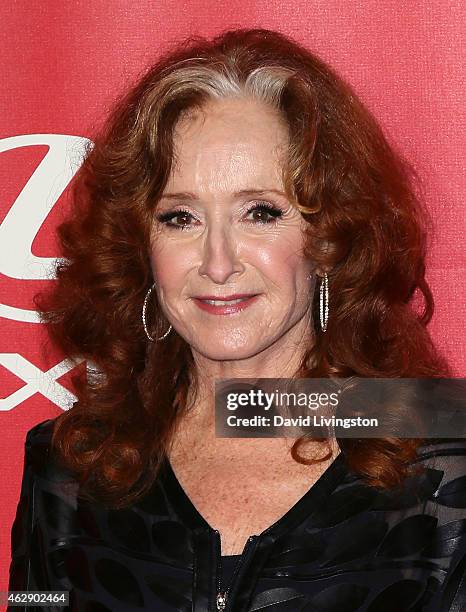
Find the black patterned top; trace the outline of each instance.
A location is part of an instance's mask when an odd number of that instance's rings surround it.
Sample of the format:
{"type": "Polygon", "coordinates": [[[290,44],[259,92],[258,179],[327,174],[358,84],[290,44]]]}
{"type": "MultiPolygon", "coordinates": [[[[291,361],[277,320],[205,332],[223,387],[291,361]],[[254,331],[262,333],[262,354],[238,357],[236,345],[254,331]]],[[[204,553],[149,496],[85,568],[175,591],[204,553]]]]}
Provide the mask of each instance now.
{"type": "MultiPolygon", "coordinates": [[[[49,449],[53,418],[34,426],[27,435],[21,494],[13,527],[9,590],[69,590],[69,610],[88,612],[125,612],[145,609],[160,612],[205,612],[224,609],[230,612],[405,612],[464,612],[466,608],[466,439],[432,441],[419,449],[417,463],[424,468],[420,474],[410,476],[397,491],[382,492],[365,484],[361,478],[349,470],[342,451],[322,475],[283,517],[260,534],[251,534],[242,555],[229,559],[230,575],[223,581],[219,533],[206,522],[186,495],[166,458],[155,484],[145,498],[126,509],[112,510],[80,498],[77,483],[52,460],[49,449]]],[[[43,606],[43,610],[60,610],[64,607],[43,606]]],[[[10,607],[11,612],[16,612],[22,608],[10,607]]]]}

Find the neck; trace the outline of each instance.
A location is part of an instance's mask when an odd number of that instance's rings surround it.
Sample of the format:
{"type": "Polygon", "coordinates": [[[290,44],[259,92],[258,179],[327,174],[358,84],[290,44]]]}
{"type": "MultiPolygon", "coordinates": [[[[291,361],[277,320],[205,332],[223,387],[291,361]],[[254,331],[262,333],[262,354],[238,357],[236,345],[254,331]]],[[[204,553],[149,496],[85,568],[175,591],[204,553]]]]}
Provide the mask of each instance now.
{"type": "Polygon", "coordinates": [[[196,388],[193,387],[188,396],[187,409],[189,417],[192,423],[196,423],[204,432],[215,429],[215,379],[262,378],[293,378],[299,370],[306,353],[312,345],[313,337],[308,321],[304,316],[295,326],[280,339],[262,351],[250,357],[243,359],[218,361],[210,359],[200,353],[193,351],[193,355],[197,382],[196,388]]]}

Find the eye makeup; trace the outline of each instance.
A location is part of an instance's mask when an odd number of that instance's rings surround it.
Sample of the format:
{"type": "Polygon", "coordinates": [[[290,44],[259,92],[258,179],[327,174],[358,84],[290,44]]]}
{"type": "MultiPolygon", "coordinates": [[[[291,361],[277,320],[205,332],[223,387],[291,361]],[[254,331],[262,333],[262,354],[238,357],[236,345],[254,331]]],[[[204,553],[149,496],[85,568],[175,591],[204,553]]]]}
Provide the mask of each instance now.
{"type": "MultiPolygon", "coordinates": [[[[275,223],[277,219],[281,218],[284,213],[282,209],[267,201],[262,201],[256,203],[247,210],[246,216],[257,211],[262,215],[266,215],[269,217],[265,219],[262,218],[251,221],[245,221],[248,223],[267,225],[275,223]]],[[[180,217],[190,218],[194,219],[194,217],[190,211],[185,207],[180,206],[173,210],[156,215],[157,220],[168,227],[178,229],[188,229],[193,225],[173,223],[173,219],[180,217]]]]}

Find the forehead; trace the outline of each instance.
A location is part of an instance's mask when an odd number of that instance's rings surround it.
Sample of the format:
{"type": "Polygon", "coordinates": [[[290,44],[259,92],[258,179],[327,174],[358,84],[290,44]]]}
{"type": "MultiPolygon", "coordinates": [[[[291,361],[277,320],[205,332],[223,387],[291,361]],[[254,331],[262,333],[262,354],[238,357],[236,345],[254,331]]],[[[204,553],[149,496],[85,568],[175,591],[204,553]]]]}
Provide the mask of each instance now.
{"type": "Polygon", "coordinates": [[[266,180],[275,184],[281,184],[281,173],[288,144],[288,129],[284,120],[276,110],[261,102],[245,98],[209,102],[200,109],[189,111],[178,121],[174,133],[174,161],[169,183],[198,183],[200,188],[222,183],[239,185],[245,183],[250,183],[251,179],[266,180]]]}

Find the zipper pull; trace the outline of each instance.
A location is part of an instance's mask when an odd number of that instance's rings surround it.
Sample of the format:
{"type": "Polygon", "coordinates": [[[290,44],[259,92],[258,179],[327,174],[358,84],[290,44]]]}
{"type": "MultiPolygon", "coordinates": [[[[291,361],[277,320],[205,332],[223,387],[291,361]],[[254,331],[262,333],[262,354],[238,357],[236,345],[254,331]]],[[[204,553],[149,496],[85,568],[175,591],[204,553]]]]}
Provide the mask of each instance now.
{"type": "MultiPolygon", "coordinates": [[[[238,561],[233,573],[233,576],[228,587],[223,590],[220,589],[221,585],[221,579],[218,580],[218,589],[216,599],[217,611],[224,611],[226,608],[228,595],[232,584],[238,572],[239,568],[242,564],[244,562],[245,554],[248,549],[250,545],[258,536],[250,536],[241,554],[239,561],[238,561]]],[[[217,535],[219,544],[220,544],[220,534],[218,530],[214,530],[217,535]]],[[[219,556],[218,565],[218,569],[221,568],[221,556],[219,556]]],[[[221,553],[221,544],[219,547],[221,553]]]]}
{"type": "Polygon", "coordinates": [[[226,604],[226,599],[227,599],[225,591],[220,591],[217,595],[216,601],[217,605],[217,610],[221,611],[225,610],[226,604]]]}

